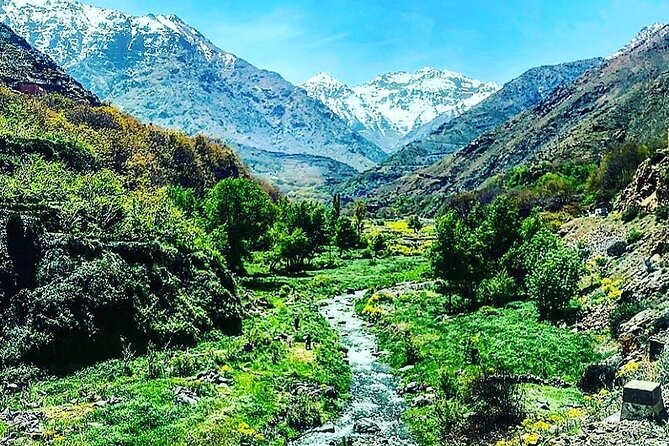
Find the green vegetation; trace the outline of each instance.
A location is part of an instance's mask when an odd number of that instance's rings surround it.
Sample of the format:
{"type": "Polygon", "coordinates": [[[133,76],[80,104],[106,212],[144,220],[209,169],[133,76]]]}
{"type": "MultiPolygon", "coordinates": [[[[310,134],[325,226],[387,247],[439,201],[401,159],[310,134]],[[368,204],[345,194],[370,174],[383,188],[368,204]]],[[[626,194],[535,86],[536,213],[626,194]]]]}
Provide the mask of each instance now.
{"type": "Polygon", "coordinates": [[[436,276],[444,281],[444,291],[450,295],[449,311],[471,310],[483,305],[500,305],[514,300],[528,298],[535,301],[542,317],[556,320],[564,315],[564,310],[576,293],[582,267],[582,261],[575,249],[568,247],[547,229],[538,216],[534,215],[521,222],[518,209],[512,201],[505,197],[500,197],[489,206],[473,208],[464,219],[453,209],[437,221],[436,239],[431,252],[432,267],[436,276]]]}
{"type": "Polygon", "coordinates": [[[489,372],[513,376],[530,374],[543,379],[560,378],[575,384],[580,378],[586,365],[597,359],[593,340],[587,336],[572,333],[540,320],[539,313],[533,303],[512,303],[500,308],[484,307],[476,311],[452,317],[447,316],[449,297],[430,291],[418,291],[393,296],[384,292],[370,293],[358,307],[361,314],[375,323],[379,333],[381,348],[389,352],[388,361],[396,369],[401,369],[404,380],[426,383],[436,389],[439,400],[436,406],[411,408],[406,417],[422,445],[432,445],[455,440],[466,435],[470,442],[502,426],[513,425],[524,412],[516,394],[521,390],[507,387],[493,387],[498,396],[506,393],[508,397],[498,401],[499,405],[511,404],[510,408],[520,412],[486,430],[478,423],[468,424],[466,413],[487,413],[492,398],[483,398],[480,389],[490,379],[489,372]],[[415,364],[411,370],[402,368],[408,364],[415,364]]]}

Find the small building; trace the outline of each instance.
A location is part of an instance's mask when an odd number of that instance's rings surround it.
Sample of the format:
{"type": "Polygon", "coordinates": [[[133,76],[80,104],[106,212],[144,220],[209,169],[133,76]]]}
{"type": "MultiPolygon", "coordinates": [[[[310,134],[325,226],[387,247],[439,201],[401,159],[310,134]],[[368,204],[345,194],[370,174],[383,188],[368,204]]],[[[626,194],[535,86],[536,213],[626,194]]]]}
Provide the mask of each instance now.
{"type": "Polygon", "coordinates": [[[20,83],[17,90],[21,93],[34,96],[40,96],[46,94],[46,92],[43,88],[36,84],[30,83],[20,83]]]}

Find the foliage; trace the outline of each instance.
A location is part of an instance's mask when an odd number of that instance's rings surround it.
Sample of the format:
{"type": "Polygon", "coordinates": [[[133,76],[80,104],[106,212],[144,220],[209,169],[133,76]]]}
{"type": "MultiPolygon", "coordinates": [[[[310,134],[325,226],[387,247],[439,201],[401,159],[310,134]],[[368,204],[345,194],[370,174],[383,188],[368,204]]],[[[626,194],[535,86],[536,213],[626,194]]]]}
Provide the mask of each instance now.
{"type": "Polygon", "coordinates": [[[366,205],[363,201],[359,199],[354,202],[353,211],[353,220],[358,233],[362,233],[364,226],[364,221],[367,214],[367,209],[366,205]]]}
{"type": "Polygon", "coordinates": [[[631,302],[625,302],[615,307],[609,316],[609,326],[611,333],[614,338],[618,338],[622,324],[628,321],[637,314],[647,308],[647,306],[640,302],[635,301],[631,302]]]}
{"type": "Polygon", "coordinates": [[[541,317],[554,320],[562,316],[564,310],[578,291],[578,284],[582,271],[582,261],[575,249],[561,247],[555,250],[548,251],[542,260],[533,266],[527,278],[527,287],[529,296],[537,302],[537,306],[541,317]]]}
{"type": "Polygon", "coordinates": [[[606,153],[601,161],[599,167],[590,176],[587,181],[587,189],[595,194],[596,198],[599,202],[611,202],[617,193],[623,189],[631,182],[636,171],[640,164],[649,157],[656,151],[655,145],[648,146],[648,145],[624,144],[613,148],[606,153]]]}
{"type": "Polygon", "coordinates": [[[408,222],[408,227],[414,231],[414,232],[418,232],[423,228],[423,224],[419,217],[417,215],[413,215],[409,217],[408,222]]]}
{"type": "Polygon", "coordinates": [[[336,221],[334,231],[334,239],[335,245],[340,249],[340,253],[355,248],[359,245],[360,241],[359,233],[357,231],[352,220],[343,216],[336,221]]]}
{"type": "Polygon", "coordinates": [[[245,179],[234,179],[230,178],[221,181],[207,193],[203,205],[206,229],[212,233],[216,247],[225,256],[229,269],[243,274],[244,270],[243,260],[249,258],[253,246],[258,246],[259,240],[269,228],[274,218],[275,211],[274,206],[267,193],[257,184],[245,179]]]}
{"type": "Polygon", "coordinates": [[[576,293],[582,262],[576,250],[566,247],[562,241],[548,230],[536,214],[521,221],[518,215],[518,209],[510,199],[502,196],[489,205],[472,209],[465,220],[453,209],[437,221],[436,236],[430,256],[433,270],[437,277],[445,281],[447,293],[452,294],[462,301],[463,309],[471,309],[483,305],[501,305],[512,300],[527,297],[536,300],[543,317],[556,317],[576,293]],[[561,278],[553,278],[554,273],[566,274],[561,278]]]}

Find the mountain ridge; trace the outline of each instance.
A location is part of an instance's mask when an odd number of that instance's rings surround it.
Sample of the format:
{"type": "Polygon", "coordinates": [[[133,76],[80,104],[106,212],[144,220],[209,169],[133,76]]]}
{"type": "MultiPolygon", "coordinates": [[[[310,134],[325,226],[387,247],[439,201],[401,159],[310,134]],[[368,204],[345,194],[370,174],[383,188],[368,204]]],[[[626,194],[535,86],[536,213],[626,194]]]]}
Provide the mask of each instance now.
{"type": "Polygon", "coordinates": [[[123,109],[149,122],[183,130],[190,134],[205,133],[221,138],[230,143],[283,153],[325,156],[349,165],[358,170],[366,169],[385,159],[386,155],[382,150],[353,131],[328,108],[285,80],[278,74],[257,68],[235,55],[219,49],[201,34],[176,16],[150,15],[136,17],[111,9],[93,7],[73,0],[1,0],[0,5],[0,19],[40,50],[50,55],[74,77],[104,100],[113,102],[123,109]]]}
{"type": "Polygon", "coordinates": [[[320,73],[300,85],[311,96],[321,101],[348,123],[350,127],[392,154],[401,142],[415,130],[438,118],[447,120],[457,116],[486,98],[500,88],[497,84],[476,80],[456,72],[426,67],[415,72],[400,71],[382,74],[361,85],[349,86],[326,73],[320,73]]]}
{"type": "Polygon", "coordinates": [[[501,89],[459,116],[452,119],[436,120],[426,127],[427,136],[406,145],[379,165],[359,175],[342,186],[342,193],[353,197],[373,195],[378,189],[439,160],[443,157],[464,147],[477,137],[503,123],[510,118],[537,104],[560,86],[575,80],[588,70],[598,66],[604,59],[597,58],[532,68],[517,78],[506,83],[501,89]]]}
{"type": "Polygon", "coordinates": [[[382,189],[380,201],[387,202],[399,194],[414,196],[417,203],[425,202],[427,197],[477,188],[499,173],[524,163],[542,161],[560,162],[567,160],[596,161],[607,148],[626,143],[638,143],[655,138],[664,138],[669,116],[669,26],[664,26],[631,48],[624,50],[595,69],[588,72],[574,83],[560,87],[537,106],[520,114],[493,130],[479,137],[461,150],[416,173],[406,177],[401,181],[382,189]]]}

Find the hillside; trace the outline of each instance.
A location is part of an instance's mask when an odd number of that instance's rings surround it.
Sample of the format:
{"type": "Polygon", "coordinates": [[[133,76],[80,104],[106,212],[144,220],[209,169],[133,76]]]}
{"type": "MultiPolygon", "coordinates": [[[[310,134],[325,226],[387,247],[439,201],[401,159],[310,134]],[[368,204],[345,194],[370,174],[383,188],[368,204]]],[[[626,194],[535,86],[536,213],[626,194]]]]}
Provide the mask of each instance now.
{"type": "Polygon", "coordinates": [[[405,195],[416,197],[418,201],[435,194],[475,188],[497,174],[517,165],[533,161],[596,160],[603,149],[624,143],[663,137],[669,118],[667,103],[667,69],[669,65],[669,28],[663,27],[646,39],[608,60],[598,68],[590,71],[573,83],[559,88],[534,108],[512,119],[496,129],[481,136],[458,152],[382,190],[381,201],[388,201],[392,196],[405,195]]]}
{"type": "Polygon", "coordinates": [[[487,83],[469,78],[459,73],[426,67],[414,73],[402,72],[387,73],[376,77],[364,84],[350,87],[322,72],[300,85],[311,96],[323,102],[335,113],[347,122],[351,128],[390,153],[395,152],[402,141],[410,140],[416,137],[415,131],[431,122],[438,117],[442,120],[449,120],[475,105],[499,89],[495,83],[487,83]]]}
{"type": "Polygon", "coordinates": [[[92,104],[99,104],[98,99],[70,77],[48,57],[36,51],[22,38],[16,35],[11,29],[0,23],[0,82],[16,91],[23,89],[36,93],[43,92],[58,93],[69,98],[86,102],[92,104]]]}
{"type": "Polygon", "coordinates": [[[376,167],[364,172],[341,186],[341,192],[348,196],[373,196],[378,189],[420,169],[438,161],[445,156],[462,148],[484,133],[500,125],[512,117],[538,104],[549,96],[556,88],[571,83],[587,71],[596,67],[602,63],[602,59],[592,59],[556,65],[533,68],[506,84],[498,91],[460,115],[448,120],[443,115],[430,123],[414,131],[415,141],[404,146],[396,153],[376,167]]]}
{"type": "Polygon", "coordinates": [[[221,259],[206,242],[199,230],[169,198],[169,188],[184,187],[200,194],[224,178],[248,176],[246,168],[229,148],[202,136],[195,138],[142,123],[111,107],[97,105],[97,100],[46,57],[33,49],[6,27],[1,27],[0,48],[6,49],[15,63],[0,66],[5,85],[0,86],[0,202],[0,287],[3,297],[0,308],[6,322],[0,330],[2,379],[17,375],[30,380],[19,367],[27,365],[50,370],[64,370],[119,355],[128,342],[140,351],[152,345],[190,345],[205,332],[215,328],[234,334],[241,329],[241,308],[234,281],[221,259]],[[36,82],[44,91],[23,94],[11,91],[17,81],[36,82]],[[186,303],[184,299],[195,292],[199,297],[186,303]]]}
{"type": "Polygon", "coordinates": [[[94,7],[71,0],[59,0],[46,3],[41,0],[2,0],[0,4],[0,19],[44,53],[49,55],[70,74],[105,101],[110,101],[126,111],[146,121],[196,134],[203,132],[236,144],[282,153],[325,156],[347,164],[358,170],[369,168],[386,157],[383,151],[348,128],[346,124],[319,101],[310,98],[304,91],[286,81],[278,74],[259,69],[240,58],[216,47],[196,30],[175,16],[150,16],[136,17],[113,10],[94,7]]]}

